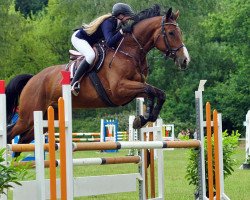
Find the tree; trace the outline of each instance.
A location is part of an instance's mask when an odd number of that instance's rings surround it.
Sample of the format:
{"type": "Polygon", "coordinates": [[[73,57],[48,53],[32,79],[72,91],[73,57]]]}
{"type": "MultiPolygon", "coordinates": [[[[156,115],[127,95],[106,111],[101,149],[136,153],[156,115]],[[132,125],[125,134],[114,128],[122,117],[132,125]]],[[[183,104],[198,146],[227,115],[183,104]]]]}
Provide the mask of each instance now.
{"type": "Polygon", "coordinates": [[[24,19],[19,17],[21,16],[20,15],[14,11],[14,6],[13,8],[12,0],[8,0],[4,1],[1,1],[0,10],[0,23],[1,25],[0,34],[0,78],[3,79],[8,80],[12,75],[16,73],[15,68],[13,68],[13,56],[16,54],[17,50],[17,42],[24,33],[24,19]]]}
{"type": "Polygon", "coordinates": [[[15,9],[16,11],[20,11],[24,16],[25,18],[29,17],[32,18],[32,14],[34,14],[34,15],[38,12],[42,10],[44,7],[48,5],[48,0],[15,0],[15,9]]]}
{"type": "Polygon", "coordinates": [[[250,96],[250,66],[249,57],[250,53],[249,46],[249,33],[250,21],[248,17],[250,14],[250,6],[248,1],[232,1],[226,0],[221,2],[221,11],[209,15],[209,18],[202,24],[206,31],[205,38],[209,45],[216,46],[220,56],[215,60],[223,60],[221,73],[225,72],[227,74],[221,82],[219,78],[214,82],[214,86],[211,90],[211,94],[215,95],[214,101],[219,107],[222,112],[223,110],[224,124],[229,129],[240,129],[242,133],[244,133],[242,125],[247,112],[250,108],[250,104],[249,100],[250,96]]]}

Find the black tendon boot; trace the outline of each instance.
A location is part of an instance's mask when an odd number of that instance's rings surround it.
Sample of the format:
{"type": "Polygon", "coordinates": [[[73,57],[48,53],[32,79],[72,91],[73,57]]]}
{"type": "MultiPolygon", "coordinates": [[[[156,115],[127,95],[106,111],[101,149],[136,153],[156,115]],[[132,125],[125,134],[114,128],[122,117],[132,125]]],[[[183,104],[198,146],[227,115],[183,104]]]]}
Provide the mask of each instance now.
{"type": "Polygon", "coordinates": [[[79,79],[88,71],[90,64],[85,60],[83,60],[79,66],[71,83],[71,89],[72,93],[76,96],[78,96],[80,90],[80,86],[79,79]]]}

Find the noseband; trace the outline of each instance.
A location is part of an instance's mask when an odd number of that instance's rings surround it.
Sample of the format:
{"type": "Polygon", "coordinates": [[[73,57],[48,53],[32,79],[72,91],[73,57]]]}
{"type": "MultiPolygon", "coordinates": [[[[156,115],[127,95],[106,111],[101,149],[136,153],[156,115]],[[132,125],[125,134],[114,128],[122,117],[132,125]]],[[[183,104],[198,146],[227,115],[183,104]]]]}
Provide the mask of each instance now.
{"type": "Polygon", "coordinates": [[[164,36],[163,37],[164,43],[166,47],[165,53],[166,57],[169,57],[174,59],[176,58],[176,54],[178,50],[186,46],[182,43],[179,47],[175,48],[171,48],[167,35],[165,29],[165,25],[172,25],[178,27],[178,24],[176,23],[165,23],[165,18],[166,20],[165,14],[163,17],[162,15],[161,30],[161,34],[159,34],[155,42],[156,43],[160,35],[164,36]]]}

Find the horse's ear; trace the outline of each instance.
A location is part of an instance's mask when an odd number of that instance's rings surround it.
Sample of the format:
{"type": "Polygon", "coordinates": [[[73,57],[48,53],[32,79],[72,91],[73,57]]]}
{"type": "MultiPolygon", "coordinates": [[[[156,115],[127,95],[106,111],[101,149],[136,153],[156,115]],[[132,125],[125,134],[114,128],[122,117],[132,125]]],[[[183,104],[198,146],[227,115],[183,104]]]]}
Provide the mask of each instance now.
{"type": "Polygon", "coordinates": [[[170,19],[172,15],[172,7],[170,8],[169,9],[166,14],[166,19],[170,19]]]}
{"type": "Polygon", "coordinates": [[[172,15],[174,16],[172,16],[175,21],[178,19],[179,15],[179,9],[177,12],[172,15]]]}

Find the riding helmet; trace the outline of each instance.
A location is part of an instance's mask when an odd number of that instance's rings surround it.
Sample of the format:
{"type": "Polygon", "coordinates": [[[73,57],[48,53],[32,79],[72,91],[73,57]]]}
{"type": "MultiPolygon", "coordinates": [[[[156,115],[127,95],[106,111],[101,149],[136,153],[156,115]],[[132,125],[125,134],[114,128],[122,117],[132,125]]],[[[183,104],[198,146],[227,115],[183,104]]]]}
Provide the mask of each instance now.
{"type": "Polygon", "coordinates": [[[128,5],[124,3],[117,3],[113,6],[112,11],[112,15],[116,17],[121,14],[125,15],[126,16],[133,16],[134,14],[134,13],[131,7],[128,5]]]}

